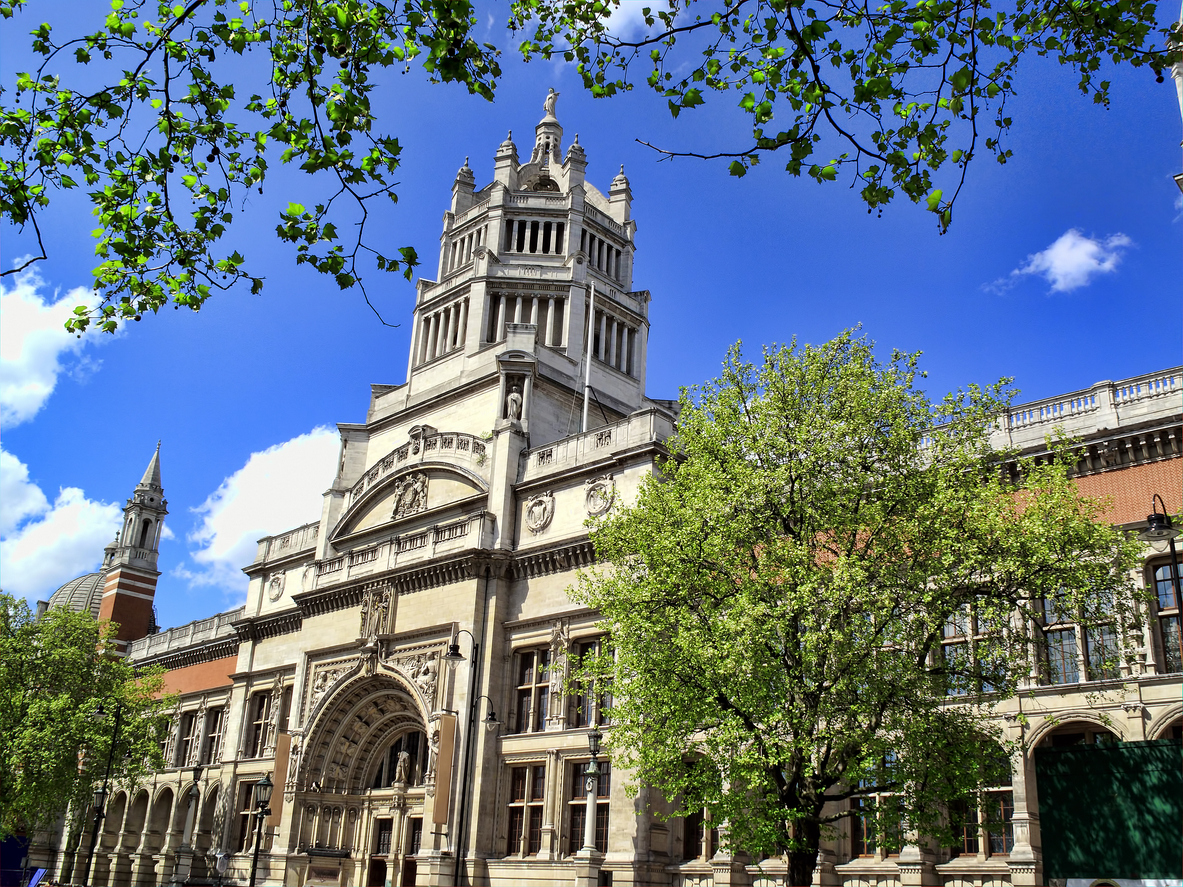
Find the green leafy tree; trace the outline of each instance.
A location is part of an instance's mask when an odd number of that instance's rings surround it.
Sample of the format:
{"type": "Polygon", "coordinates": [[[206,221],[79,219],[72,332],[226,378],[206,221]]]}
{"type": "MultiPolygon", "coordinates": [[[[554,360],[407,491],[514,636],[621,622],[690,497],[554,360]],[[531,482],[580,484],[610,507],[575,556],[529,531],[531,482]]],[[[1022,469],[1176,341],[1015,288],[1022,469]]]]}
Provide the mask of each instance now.
{"type": "Polygon", "coordinates": [[[758,365],[746,363],[734,348],[719,379],[682,394],[678,427],[659,473],[643,482],[634,505],[612,512],[594,526],[592,538],[604,567],[584,576],[576,597],[602,613],[610,644],[582,678],[612,682],[615,699],[608,741],[616,762],[632,769],[634,781],[659,789],[684,815],[707,809],[732,849],[788,858],[790,884],[810,884],[820,841],[849,810],[847,800],[875,787],[893,798],[876,823],[880,841],[898,844],[903,829],[948,838],[940,812],[947,802],[971,799],[982,786],[997,784],[1012,752],[991,720],[995,704],[1014,694],[1031,673],[1045,600],[1085,621],[1131,625],[1136,618],[1129,571],[1137,558],[1137,543],[1098,521],[1099,504],[1080,496],[1069,477],[1067,451],[1043,462],[1019,461],[990,447],[989,432],[1008,402],[1004,385],[970,389],[934,405],[918,387],[917,355],[897,354],[880,364],[869,343],[848,333],[824,345],[768,349],[758,365]],[[944,627],[973,619],[978,637],[964,655],[942,655],[944,627]]]}
{"type": "MultiPolygon", "coordinates": [[[[394,200],[401,146],[374,116],[373,98],[386,72],[420,69],[433,81],[456,82],[491,101],[500,71],[497,46],[475,40],[476,10],[471,0],[190,0],[186,3],[112,0],[104,20],[60,34],[46,22],[31,31],[35,66],[17,76],[0,107],[0,218],[33,234],[40,250],[23,264],[46,258],[39,221],[60,193],[83,188],[95,216],[97,307],[79,306],[67,327],[78,333],[96,321],[105,332],[170,304],[198,310],[211,295],[236,285],[260,292],[264,278],[226,237],[277,161],[309,175],[311,192],[327,196],[288,204],[276,221],[277,237],[295,249],[295,260],[363,292],[370,271],[398,271],[410,278],[418,259],[413,248],[376,249],[366,232],[374,201],[394,200]]],[[[644,7],[648,33],[631,41],[610,30],[609,19],[621,0],[513,0],[504,8],[525,57],[561,57],[576,63],[591,93],[603,97],[634,87],[634,75],[665,97],[674,116],[731,90],[754,123],[749,144],[722,154],[738,176],[769,152],[783,152],[788,172],[827,182],[849,169],[870,211],[901,193],[935,213],[945,229],[970,160],[984,151],[1002,161],[1011,155],[1002,142],[1017,63],[1026,54],[1050,55],[1079,73],[1081,90],[1106,103],[1110,84],[1100,76],[1103,62],[1146,67],[1160,78],[1179,53],[1166,51],[1150,0],[1009,0],[996,9],[984,0],[896,0],[881,6],[801,0],[731,0],[710,4],[681,0],[644,7]],[[951,166],[950,182],[936,175],[951,166]]],[[[0,0],[0,18],[21,14],[26,0],[0,0]]]]}
{"type": "Polygon", "coordinates": [[[807,0],[667,0],[644,5],[645,34],[631,39],[611,30],[610,16],[621,0],[518,0],[514,5],[516,26],[530,33],[522,52],[577,61],[585,86],[597,95],[611,95],[641,82],[666,98],[672,115],[703,105],[711,94],[734,93],[739,108],[752,119],[751,135],[731,150],[708,154],[660,149],[665,155],[725,158],[737,177],[774,151],[785,156],[787,172],[827,182],[846,174],[871,212],[901,194],[936,214],[942,232],[947,228],[970,161],[983,153],[1004,164],[1011,154],[1003,139],[1012,122],[1006,104],[1015,92],[1015,73],[1023,56],[1049,56],[1078,74],[1080,91],[1107,106],[1110,84],[1101,71],[1106,63],[1148,68],[1159,83],[1179,52],[1169,49],[1172,30],[1156,26],[1157,4],[1148,0],[885,0],[879,3],[807,0]]]}
{"type": "Polygon", "coordinates": [[[102,653],[113,632],[109,624],[101,624],[89,614],[54,606],[40,619],[35,619],[25,601],[0,592],[0,835],[48,826],[72,804],[79,809],[89,809],[92,786],[104,780],[109,759],[113,779],[133,781],[162,766],[162,742],[172,701],[162,695],[163,679],[160,670],[135,670],[125,659],[102,653]],[[116,706],[121,716],[117,738],[113,730],[116,706]],[[101,705],[106,717],[94,716],[101,705]]]}

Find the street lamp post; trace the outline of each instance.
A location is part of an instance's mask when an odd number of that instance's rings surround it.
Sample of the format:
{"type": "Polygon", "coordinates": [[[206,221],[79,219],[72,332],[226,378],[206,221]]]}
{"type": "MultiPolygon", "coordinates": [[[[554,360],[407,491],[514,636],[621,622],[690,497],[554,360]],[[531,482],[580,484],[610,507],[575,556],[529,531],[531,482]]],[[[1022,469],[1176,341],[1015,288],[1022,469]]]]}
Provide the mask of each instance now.
{"type": "Polygon", "coordinates": [[[256,809],[256,825],[254,846],[249,887],[256,887],[256,879],[263,824],[265,819],[271,812],[268,806],[274,787],[269,774],[254,784],[254,797],[256,809]]]}
{"type": "MultiPolygon", "coordinates": [[[[473,739],[473,728],[479,697],[475,696],[478,674],[480,646],[471,632],[465,629],[459,629],[456,634],[457,640],[449,644],[448,652],[442,657],[451,667],[465,660],[458,641],[460,634],[467,634],[472,642],[469,695],[471,701],[469,714],[465,728],[465,743],[461,784],[461,792],[459,808],[457,812],[457,838],[455,842],[456,864],[455,883],[461,884],[465,875],[464,856],[466,852],[466,820],[473,739]]],[[[490,700],[490,710],[492,714],[492,704],[490,700]]]]}
{"type": "Polygon", "coordinates": [[[594,726],[588,734],[589,751],[592,754],[585,770],[586,807],[584,829],[584,841],[580,852],[590,855],[598,850],[595,843],[596,831],[596,809],[600,769],[598,759],[602,734],[598,727],[594,726]]]}
{"type": "MultiPolygon", "coordinates": [[[[104,779],[101,788],[95,790],[93,798],[94,820],[85,869],[85,879],[87,884],[91,884],[93,859],[98,837],[100,825],[105,814],[104,809],[108,792],[115,750],[121,724],[122,708],[120,700],[116,700],[115,709],[114,725],[104,779]]],[[[105,714],[101,702],[92,716],[94,720],[101,721],[105,719],[105,714]]]]}
{"type": "MultiPolygon", "coordinates": [[[[1161,496],[1155,493],[1152,498],[1152,514],[1147,516],[1147,529],[1138,534],[1137,538],[1142,541],[1155,542],[1168,541],[1170,556],[1169,569],[1176,607],[1183,607],[1183,591],[1180,587],[1180,579],[1178,569],[1178,560],[1175,540],[1181,531],[1175,529],[1161,496]],[[1159,505],[1163,506],[1160,513],[1159,505]]],[[[1180,658],[1183,659],[1183,632],[1179,632],[1180,658]]]]}

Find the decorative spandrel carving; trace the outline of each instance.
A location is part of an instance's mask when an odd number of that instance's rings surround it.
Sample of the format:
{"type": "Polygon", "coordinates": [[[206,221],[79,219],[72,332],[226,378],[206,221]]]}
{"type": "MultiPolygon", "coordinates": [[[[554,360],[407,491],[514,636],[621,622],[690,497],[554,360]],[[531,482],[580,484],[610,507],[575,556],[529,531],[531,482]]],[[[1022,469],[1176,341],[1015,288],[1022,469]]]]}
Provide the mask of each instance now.
{"type": "Polygon", "coordinates": [[[319,664],[314,667],[309,697],[308,712],[315,711],[318,705],[333,686],[341,679],[356,668],[357,663],[353,660],[343,662],[339,661],[327,664],[319,664]]]}
{"type": "Polygon", "coordinates": [[[555,509],[555,500],[552,491],[547,491],[528,499],[525,508],[525,520],[527,527],[532,534],[538,534],[547,529],[553,520],[555,509]]]}
{"type": "Polygon", "coordinates": [[[429,711],[435,710],[439,668],[438,650],[424,653],[391,657],[386,660],[386,664],[396,667],[404,673],[415,685],[423,696],[429,711]]]}
{"type": "Polygon", "coordinates": [[[592,516],[599,516],[605,514],[611,507],[615,499],[616,491],[613,476],[610,474],[585,482],[585,500],[587,513],[592,516]]]}
{"type": "Polygon", "coordinates": [[[427,506],[427,488],[428,480],[426,475],[422,473],[413,473],[405,476],[398,481],[395,488],[393,519],[399,519],[425,510],[427,506]]]}

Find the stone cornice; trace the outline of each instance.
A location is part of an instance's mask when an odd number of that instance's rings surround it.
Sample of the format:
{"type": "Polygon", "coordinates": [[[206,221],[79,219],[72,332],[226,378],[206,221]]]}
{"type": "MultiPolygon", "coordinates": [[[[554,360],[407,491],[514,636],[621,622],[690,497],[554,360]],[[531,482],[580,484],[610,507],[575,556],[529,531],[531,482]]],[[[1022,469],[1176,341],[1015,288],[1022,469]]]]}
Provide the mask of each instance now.
{"type": "Polygon", "coordinates": [[[299,631],[302,626],[303,614],[299,611],[288,610],[277,614],[258,617],[247,617],[233,623],[233,627],[237,633],[240,641],[256,641],[299,631]]]}
{"type": "Polygon", "coordinates": [[[237,655],[240,643],[239,637],[226,638],[177,651],[169,651],[156,656],[137,659],[135,663],[137,667],[157,665],[169,670],[202,664],[237,655]]]}

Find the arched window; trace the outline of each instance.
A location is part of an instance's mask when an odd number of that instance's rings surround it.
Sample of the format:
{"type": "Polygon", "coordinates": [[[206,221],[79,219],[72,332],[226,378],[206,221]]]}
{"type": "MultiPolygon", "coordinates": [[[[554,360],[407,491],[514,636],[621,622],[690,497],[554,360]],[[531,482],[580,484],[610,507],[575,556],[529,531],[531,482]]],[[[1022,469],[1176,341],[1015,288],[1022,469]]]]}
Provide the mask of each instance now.
{"type": "Polygon", "coordinates": [[[152,523],[151,519],[145,519],[141,529],[140,538],[138,545],[141,548],[147,547],[150,530],[152,523]]]}

